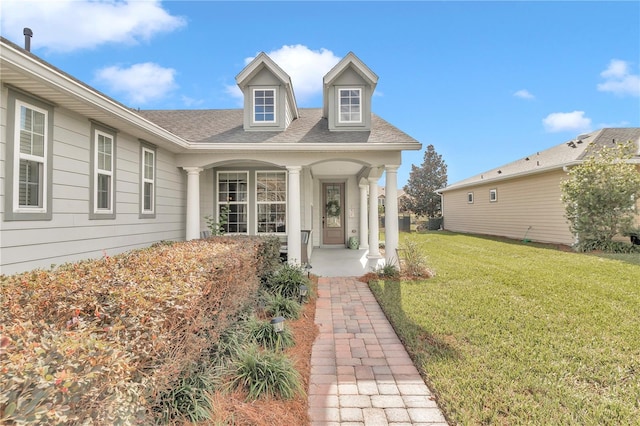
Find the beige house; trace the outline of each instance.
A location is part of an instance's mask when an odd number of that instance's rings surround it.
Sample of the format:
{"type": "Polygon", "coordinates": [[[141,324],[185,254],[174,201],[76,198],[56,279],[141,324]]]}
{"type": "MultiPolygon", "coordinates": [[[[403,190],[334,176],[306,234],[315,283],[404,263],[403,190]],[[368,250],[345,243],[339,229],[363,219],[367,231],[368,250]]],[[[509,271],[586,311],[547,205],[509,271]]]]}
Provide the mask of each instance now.
{"type": "MultiPolygon", "coordinates": [[[[570,245],[575,242],[566,219],[564,205],[561,200],[560,182],[566,179],[569,168],[580,163],[588,154],[590,143],[596,147],[609,145],[613,142],[633,141],[637,148],[636,155],[631,161],[639,165],[640,172],[640,128],[604,128],[578,137],[567,142],[458,182],[438,191],[442,197],[444,224],[444,229],[456,232],[501,236],[516,239],[527,239],[532,241],[570,245]]],[[[636,221],[640,227],[640,215],[636,221]]],[[[637,206],[640,212],[640,199],[637,206]]]]}
{"type": "MultiPolygon", "coordinates": [[[[290,77],[263,52],[237,74],[236,81],[244,96],[244,108],[232,110],[143,111],[131,109],[4,38],[0,38],[0,273],[6,274],[132,250],[163,240],[195,240],[207,229],[205,218],[228,211],[227,233],[234,235],[277,235],[286,243],[290,262],[303,263],[314,247],[343,248],[355,237],[372,262],[381,258],[378,237],[378,179],[386,174],[387,211],[397,215],[397,174],[403,150],[421,150],[421,144],[372,112],[372,97],[379,77],[351,52],[323,77],[323,107],[314,109],[298,109],[290,77]],[[307,244],[302,246],[302,230],[311,232],[307,244]]],[[[387,252],[393,255],[398,243],[398,226],[386,228],[387,252]]]]}

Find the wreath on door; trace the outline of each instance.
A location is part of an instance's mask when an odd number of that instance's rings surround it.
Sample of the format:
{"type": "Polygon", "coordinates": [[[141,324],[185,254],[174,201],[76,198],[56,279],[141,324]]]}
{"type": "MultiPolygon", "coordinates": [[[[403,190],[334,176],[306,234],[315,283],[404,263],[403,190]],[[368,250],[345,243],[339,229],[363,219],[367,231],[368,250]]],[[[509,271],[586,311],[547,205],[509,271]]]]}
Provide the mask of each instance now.
{"type": "Polygon", "coordinates": [[[335,200],[332,200],[327,202],[326,209],[328,217],[329,216],[336,217],[340,215],[340,205],[339,201],[335,200]]]}

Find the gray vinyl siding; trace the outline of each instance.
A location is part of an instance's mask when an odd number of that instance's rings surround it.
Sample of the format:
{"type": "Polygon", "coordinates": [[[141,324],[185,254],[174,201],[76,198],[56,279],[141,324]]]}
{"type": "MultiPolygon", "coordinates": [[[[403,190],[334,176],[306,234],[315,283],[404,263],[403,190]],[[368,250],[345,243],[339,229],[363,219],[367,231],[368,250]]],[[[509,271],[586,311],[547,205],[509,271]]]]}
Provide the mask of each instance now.
{"type": "Polygon", "coordinates": [[[560,170],[516,179],[500,181],[444,192],[443,203],[444,228],[449,231],[500,236],[522,240],[526,234],[531,241],[572,245],[574,241],[564,214],[564,206],[561,200],[560,182],[567,175],[560,170]],[[490,189],[497,189],[497,202],[489,202],[490,189]],[[474,195],[474,203],[468,203],[466,195],[471,191],[474,195]]]}
{"type": "MultiPolygon", "coordinates": [[[[183,240],[185,235],[186,190],[186,174],[176,166],[173,154],[158,148],[156,154],[156,217],[152,219],[139,219],[140,205],[139,183],[140,179],[140,142],[134,137],[125,133],[118,133],[116,157],[115,206],[115,219],[92,220],[89,189],[90,173],[90,136],[91,123],[87,118],[57,107],[53,117],[53,136],[52,219],[45,221],[2,221],[0,247],[2,254],[0,260],[0,273],[8,274],[38,268],[48,268],[52,265],[115,254],[137,248],[145,247],[162,240],[183,240]]],[[[5,151],[6,132],[5,128],[6,106],[3,101],[1,138],[3,155],[5,151]]]]}

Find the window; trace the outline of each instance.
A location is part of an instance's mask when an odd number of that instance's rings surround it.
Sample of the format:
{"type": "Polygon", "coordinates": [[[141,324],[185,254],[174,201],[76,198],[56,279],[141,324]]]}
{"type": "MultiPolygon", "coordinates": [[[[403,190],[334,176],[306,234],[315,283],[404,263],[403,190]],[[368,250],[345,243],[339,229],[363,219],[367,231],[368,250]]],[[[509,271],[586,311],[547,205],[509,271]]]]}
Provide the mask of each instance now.
{"type": "Polygon", "coordinates": [[[467,195],[467,202],[471,204],[472,203],[474,202],[474,196],[473,192],[469,192],[467,195]]]}
{"type": "Polygon", "coordinates": [[[361,89],[339,89],[339,123],[359,123],[362,121],[361,108],[361,89]]]}
{"type": "Polygon", "coordinates": [[[93,138],[91,150],[92,152],[91,167],[93,174],[91,178],[91,200],[92,210],[90,216],[91,219],[106,218],[115,218],[115,143],[115,133],[94,124],[92,127],[92,132],[93,138]]]}
{"type": "Polygon", "coordinates": [[[254,89],[253,93],[254,105],[254,110],[253,121],[260,123],[275,123],[275,89],[254,89]]]}
{"type": "Polygon", "coordinates": [[[9,88],[7,99],[7,134],[6,155],[5,208],[4,220],[51,220],[51,211],[52,159],[51,144],[53,107],[44,102],[9,88]]]}
{"type": "Polygon", "coordinates": [[[33,209],[38,212],[46,209],[45,200],[46,191],[44,183],[44,173],[46,162],[46,149],[45,145],[46,135],[46,124],[47,116],[46,112],[33,106],[18,102],[19,108],[16,140],[19,140],[19,148],[15,160],[17,164],[15,174],[18,197],[14,201],[16,210],[24,210],[33,209]]]}
{"type": "Polygon", "coordinates": [[[497,202],[497,189],[491,189],[490,192],[490,198],[489,196],[490,202],[497,202]]]}
{"type": "Polygon", "coordinates": [[[227,218],[227,222],[224,227],[226,233],[248,233],[247,223],[248,185],[248,172],[218,172],[218,205],[217,210],[219,218],[226,210],[227,218]]]}
{"type": "Polygon", "coordinates": [[[141,148],[141,217],[150,218],[155,217],[155,205],[156,201],[155,192],[156,187],[155,183],[156,175],[156,150],[150,146],[144,145],[141,148]]]}
{"type": "Polygon", "coordinates": [[[286,172],[282,171],[276,171],[272,172],[257,172],[256,177],[257,224],[257,233],[286,233],[286,172]]]}

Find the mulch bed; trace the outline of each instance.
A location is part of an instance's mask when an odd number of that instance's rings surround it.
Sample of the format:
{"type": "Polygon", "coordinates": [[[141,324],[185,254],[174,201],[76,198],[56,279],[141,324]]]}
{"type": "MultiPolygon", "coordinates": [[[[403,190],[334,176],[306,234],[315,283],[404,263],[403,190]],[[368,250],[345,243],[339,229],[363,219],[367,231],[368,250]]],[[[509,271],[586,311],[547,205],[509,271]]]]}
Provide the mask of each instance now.
{"type": "MultiPolygon", "coordinates": [[[[307,395],[301,395],[291,400],[282,400],[271,398],[267,398],[251,401],[246,401],[246,393],[239,391],[231,393],[217,393],[213,395],[214,411],[210,424],[223,424],[243,426],[264,426],[285,425],[306,426],[310,424],[310,420],[308,416],[308,400],[307,395]]],[[[312,347],[318,333],[318,329],[315,323],[316,297],[310,297],[308,302],[304,305],[299,320],[286,322],[294,334],[295,346],[284,350],[288,357],[293,360],[302,378],[304,389],[308,389],[311,366],[310,362],[312,347]]],[[[317,288],[317,277],[312,276],[313,288],[317,288]]]]}

